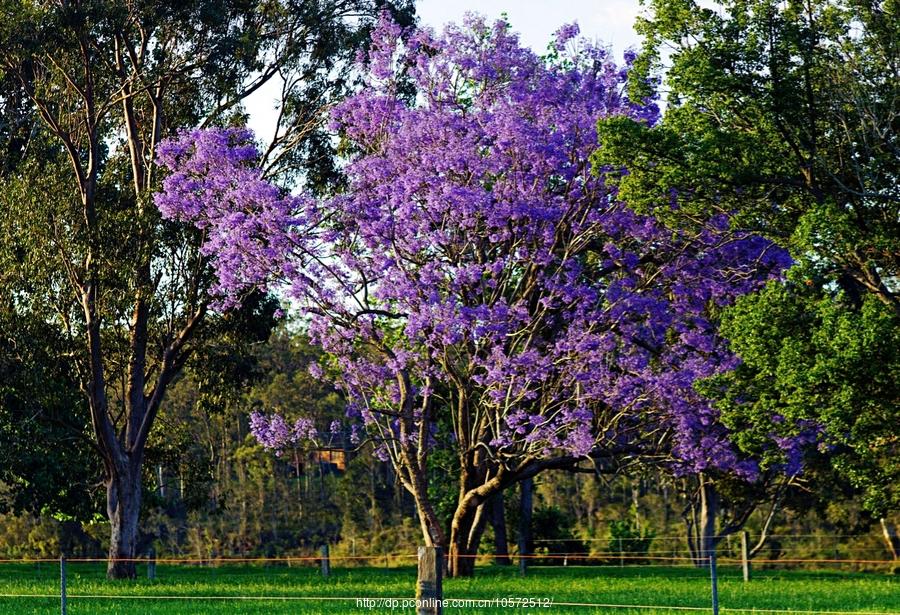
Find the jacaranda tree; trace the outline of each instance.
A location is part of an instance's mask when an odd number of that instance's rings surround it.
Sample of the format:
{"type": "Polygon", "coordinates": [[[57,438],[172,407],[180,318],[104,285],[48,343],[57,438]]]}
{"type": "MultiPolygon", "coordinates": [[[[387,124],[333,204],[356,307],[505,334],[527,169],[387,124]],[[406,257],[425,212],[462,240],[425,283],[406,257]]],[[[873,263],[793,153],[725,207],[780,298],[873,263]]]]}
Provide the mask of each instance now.
{"type": "MultiPolygon", "coordinates": [[[[666,450],[679,472],[721,468],[752,479],[758,470],[732,448],[714,410],[692,389],[694,381],[731,368],[735,362],[713,325],[716,310],[760,285],[786,265],[787,255],[766,240],[732,229],[724,215],[705,220],[692,231],[671,232],[650,217],[634,214],[591,168],[598,118],[618,114],[651,124],[659,115],[653,100],[631,101],[622,92],[628,68],[616,66],[603,49],[577,39],[577,26],[560,28],[553,50],[543,59],[521,45],[506,23],[470,18],[462,27],[450,26],[440,36],[426,29],[408,33],[383,18],[364,66],[366,88],[333,110],[333,126],[347,156],[348,190],[325,201],[288,194],[262,179],[251,134],[239,129],[188,132],[160,147],[159,161],[171,171],[156,202],[165,217],[191,222],[205,233],[205,248],[218,275],[219,310],[234,306],[249,289],[279,287],[308,314],[310,334],[334,359],[323,368],[334,376],[350,401],[347,415],[394,465],[403,484],[416,501],[425,544],[449,546],[451,574],[470,574],[485,518],[485,504],[492,495],[543,470],[589,462],[603,465],[627,455],[666,450]],[[427,490],[429,452],[437,445],[453,447],[459,462],[459,495],[449,528],[438,517],[427,490]]],[[[279,417],[256,416],[254,429],[265,444],[275,449],[316,434],[308,421],[290,425],[279,417]]]]}

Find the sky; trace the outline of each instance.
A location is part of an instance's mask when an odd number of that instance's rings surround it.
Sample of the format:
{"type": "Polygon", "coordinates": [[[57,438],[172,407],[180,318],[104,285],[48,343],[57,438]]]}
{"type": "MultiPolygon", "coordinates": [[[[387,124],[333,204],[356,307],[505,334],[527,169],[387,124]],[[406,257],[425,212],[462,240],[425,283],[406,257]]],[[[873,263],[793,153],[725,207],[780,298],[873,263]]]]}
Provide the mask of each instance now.
{"type": "Polygon", "coordinates": [[[507,14],[513,30],[519,32],[522,42],[539,52],[543,52],[550,41],[553,33],[559,26],[576,21],[581,29],[582,35],[599,40],[612,47],[618,57],[630,46],[637,46],[640,41],[632,27],[640,8],[638,0],[419,0],[416,4],[417,14],[422,22],[437,28],[448,22],[460,22],[465,12],[476,12],[491,18],[499,17],[503,13],[507,14]]]}
{"type": "MultiPolygon", "coordinates": [[[[598,40],[612,48],[616,58],[621,58],[623,52],[630,47],[637,47],[640,41],[632,26],[640,10],[639,0],[419,0],[416,4],[417,15],[422,23],[439,29],[448,22],[460,22],[467,12],[478,12],[490,19],[498,18],[502,13],[506,13],[513,30],[519,33],[522,42],[539,53],[543,53],[557,28],[566,23],[578,22],[583,36],[598,40]]],[[[270,139],[277,115],[275,105],[281,87],[274,80],[245,101],[250,115],[248,126],[264,141],[270,139]]]]}

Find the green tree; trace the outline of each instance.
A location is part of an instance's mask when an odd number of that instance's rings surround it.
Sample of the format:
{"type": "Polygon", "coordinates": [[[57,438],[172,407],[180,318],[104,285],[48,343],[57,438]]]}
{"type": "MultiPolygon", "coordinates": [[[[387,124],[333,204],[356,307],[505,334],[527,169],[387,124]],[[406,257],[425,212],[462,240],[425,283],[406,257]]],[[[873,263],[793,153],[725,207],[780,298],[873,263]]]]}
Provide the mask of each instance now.
{"type": "Polygon", "coordinates": [[[720,398],[725,420],[730,421],[743,447],[755,448],[773,428],[770,418],[774,411],[799,430],[809,420],[821,426],[835,466],[865,493],[866,506],[880,514],[897,508],[898,465],[898,337],[900,329],[900,140],[900,5],[894,0],[724,0],[703,4],[689,0],[646,0],[648,13],[636,26],[646,39],[630,86],[635,94],[645,93],[652,82],[663,78],[668,107],[662,122],[654,128],[616,117],[600,122],[597,166],[629,168],[618,180],[619,196],[641,210],[653,211],[676,226],[697,224],[714,211],[730,213],[744,226],[753,226],[789,248],[796,262],[785,283],[775,282],[760,296],[744,298],[725,318],[724,327],[744,366],[705,389],[720,398]]]}
{"type": "Polygon", "coordinates": [[[707,9],[692,0],[646,0],[649,16],[638,21],[637,28],[647,39],[629,83],[635,96],[663,75],[668,107],[663,121],[653,128],[622,118],[609,118],[599,124],[601,145],[595,164],[629,168],[619,181],[619,195],[632,205],[682,223],[707,217],[714,210],[737,215],[737,223],[758,227],[789,246],[797,259],[815,255],[898,312],[900,305],[895,282],[900,270],[900,201],[897,136],[900,86],[897,1],[815,0],[776,2],[769,0],[722,0],[707,9]]]}
{"type": "Polygon", "coordinates": [[[76,382],[66,365],[55,353],[57,345],[64,342],[58,332],[39,321],[23,319],[10,310],[8,305],[0,305],[0,393],[0,512],[46,513],[85,520],[98,511],[95,494],[90,491],[98,470],[85,422],[87,409],[76,382]]]}
{"type": "MultiPolygon", "coordinates": [[[[6,278],[4,293],[16,297],[16,310],[45,314],[72,343],[71,362],[88,403],[92,435],[103,464],[111,532],[108,573],[111,578],[134,577],[143,463],[148,438],[169,385],[204,339],[203,330],[219,316],[209,312],[207,257],[199,252],[199,234],[162,223],[150,199],[157,182],[154,163],[158,141],[181,128],[239,122],[245,117],[241,102],[267,83],[282,82],[282,103],[278,130],[262,162],[269,173],[278,176],[289,163],[315,181],[328,180],[327,147],[319,120],[323,108],[347,83],[346,61],[356,50],[373,15],[386,3],[375,0],[195,0],[173,3],[106,0],[44,2],[1,0],[0,5],[0,79],[13,81],[29,112],[35,149],[17,148],[24,159],[6,179],[0,194],[4,232],[15,241],[2,247],[25,265],[6,278]],[[316,162],[299,166],[298,159],[316,162]]],[[[4,107],[20,102],[4,94],[4,107]]]]}
{"type": "Polygon", "coordinates": [[[815,282],[807,286],[799,268],[792,271],[788,284],[771,286],[758,296],[745,298],[725,318],[724,329],[744,363],[737,371],[722,378],[726,394],[721,405],[745,438],[768,427],[755,417],[763,409],[775,408],[786,421],[817,420],[824,428],[824,445],[829,447],[834,466],[863,491],[865,507],[879,515],[900,508],[900,447],[896,432],[900,385],[900,323],[889,308],[869,294],[861,298],[861,305],[851,307],[844,292],[824,290],[815,282]]]}

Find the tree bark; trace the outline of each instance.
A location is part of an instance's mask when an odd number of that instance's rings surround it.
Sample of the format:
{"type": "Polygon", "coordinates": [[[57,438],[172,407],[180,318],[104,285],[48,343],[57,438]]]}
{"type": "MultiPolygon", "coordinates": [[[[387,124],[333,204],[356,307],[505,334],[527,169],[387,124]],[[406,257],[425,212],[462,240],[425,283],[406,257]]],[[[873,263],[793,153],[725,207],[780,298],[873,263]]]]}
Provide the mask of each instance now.
{"type": "Polygon", "coordinates": [[[527,478],[520,483],[520,508],[518,540],[518,547],[520,556],[528,557],[532,553],[533,547],[532,533],[531,529],[532,525],[533,499],[533,478],[527,478]]]}
{"type": "Polygon", "coordinates": [[[474,575],[475,560],[487,518],[485,511],[486,506],[484,503],[477,505],[463,503],[455,512],[451,525],[448,566],[451,577],[468,577],[474,575]]]}
{"type": "MultiPolygon", "coordinates": [[[[450,576],[471,576],[474,572],[475,561],[483,533],[486,526],[493,516],[492,507],[500,506],[499,516],[503,516],[502,491],[512,485],[523,476],[523,472],[529,472],[524,480],[530,481],[534,473],[538,471],[538,465],[527,465],[517,471],[511,472],[501,467],[494,470],[485,470],[483,461],[477,455],[463,456],[461,458],[460,492],[457,507],[451,522],[448,555],[448,569],[450,576]]],[[[508,550],[505,545],[505,520],[500,531],[504,545],[504,554],[508,560],[508,550]]]]}
{"type": "Polygon", "coordinates": [[[883,517],[880,519],[880,523],[884,540],[894,561],[900,560],[900,536],[898,536],[896,525],[887,519],[883,517]]]}
{"type": "Polygon", "coordinates": [[[719,507],[719,499],[713,482],[702,474],[700,474],[696,499],[692,499],[684,515],[687,531],[688,548],[692,562],[696,567],[703,567],[708,565],[710,553],[714,550],[719,540],[716,530],[716,519],[719,507]]]}
{"type": "Polygon", "coordinates": [[[140,464],[129,464],[124,470],[114,470],[112,476],[107,479],[107,512],[111,526],[110,545],[108,554],[107,575],[109,579],[136,579],[136,565],[141,497],[140,464]]]}
{"type": "Polygon", "coordinates": [[[511,565],[511,560],[509,556],[509,550],[507,538],[507,530],[505,514],[504,495],[502,491],[495,495],[488,501],[489,511],[488,517],[494,534],[494,552],[496,564],[506,566],[511,565]]]}
{"type": "MultiPolygon", "coordinates": [[[[160,372],[150,396],[144,396],[144,370],[146,362],[146,344],[132,340],[132,363],[129,373],[129,393],[123,427],[118,435],[109,412],[99,324],[94,294],[88,294],[84,301],[86,320],[88,324],[87,350],[91,359],[91,370],[88,390],[93,428],[106,471],[107,501],[107,512],[110,523],[110,545],[107,575],[110,579],[135,578],[135,565],[133,561],[136,557],[140,510],[143,454],[152,424],[169,384],[189,354],[181,349],[205,311],[201,309],[165,351],[160,372]]],[[[140,336],[140,332],[146,325],[146,311],[136,310],[133,336],[140,336]]]]}
{"type": "Polygon", "coordinates": [[[448,555],[448,571],[451,577],[470,576],[474,575],[475,559],[487,517],[485,513],[487,501],[495,494],[498,487],[497,480],[489,481],[478,454],[464,454],[460,456],[461,467],[457,507],[451,520],[448,555]],[[484,493],[488,482],[495,483],[489,492],[484,493]]]}
{"type": "Polygon", "coordinates": [[[700,482],[700,539],[699,543],[701,548],[699,560],[694,563],[698,566],[702,567],[709,564],[709,559],[716,547],[718,541],[716,533],[716,521],[719,505],[719,499],[713,483],[701,475],[700,482]]]}
{"type": "Polygon", "coordinates": [[[414,495],[417,509],[419,512],[420,522],[425,540],[427,546],[441,546],[446,544],[446,535],[444,530],[430,501],[414,495]]]}

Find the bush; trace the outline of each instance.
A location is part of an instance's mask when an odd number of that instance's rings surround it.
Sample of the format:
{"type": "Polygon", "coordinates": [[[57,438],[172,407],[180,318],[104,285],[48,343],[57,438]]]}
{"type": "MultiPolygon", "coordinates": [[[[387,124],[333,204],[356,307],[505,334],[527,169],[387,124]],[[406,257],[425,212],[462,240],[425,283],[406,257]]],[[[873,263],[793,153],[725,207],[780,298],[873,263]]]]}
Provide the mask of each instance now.
{"type": "Polygon", "coordinates": [[[641,529],[634,519],[630,519],[611,521],[609,528],[609,536],[608,549],[610,553],[623,554],[627,556],[633,561],[638,556],[647,556],[655,534],[650,528],[641,529]]]}
{"type": "Polygon", "coordinates": [[[549,557],[543,558],[537,557],[534,563],[542,565],[562,565],[566,563],[580,563],[587,553],[587,549],[583,541],[576,538],[574,534],[574,519],[554,506],[543,507],[539,506],[534,509],[532,519],[532,535],[535,542],[534,556],[544,555],[549,557]]]}

